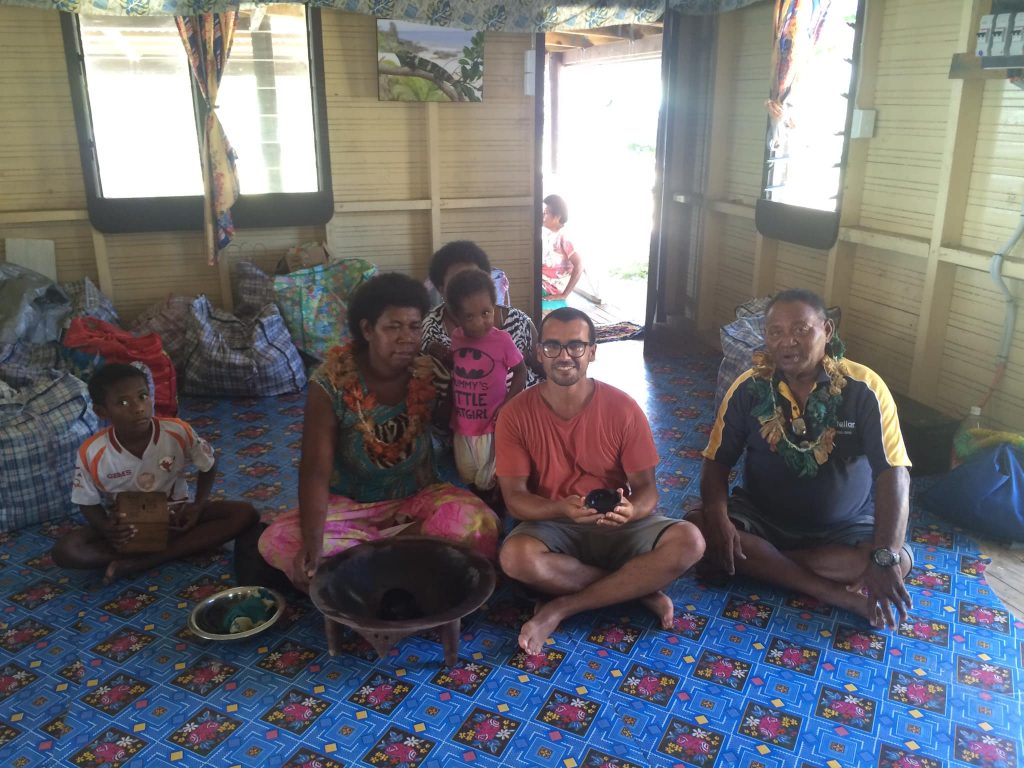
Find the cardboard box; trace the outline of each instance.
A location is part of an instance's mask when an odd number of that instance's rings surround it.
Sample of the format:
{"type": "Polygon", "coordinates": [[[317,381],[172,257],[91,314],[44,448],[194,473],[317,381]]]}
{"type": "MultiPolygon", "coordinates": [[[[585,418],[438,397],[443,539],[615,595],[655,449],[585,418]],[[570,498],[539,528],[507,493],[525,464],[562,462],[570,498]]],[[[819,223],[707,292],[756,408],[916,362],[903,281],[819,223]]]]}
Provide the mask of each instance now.
{"type": "Polygon", "coordinates": [[[126,554],[139,554],[157,552],[166,549],[168,541],[169,513],[166,494],[161,492],[124,492],[117,495],[115,505],[115,513],[124,516],[126,522],[136,527],[136,534],[117,550],[126,554]]]}
{"type": "Polygon", "coordinates": [[[288,250],[285,257],[285,264],[287,273],[319,265],[323,265],[329,262],[330,256],[326,249],[320,243],[307,243],[288,250]]]}

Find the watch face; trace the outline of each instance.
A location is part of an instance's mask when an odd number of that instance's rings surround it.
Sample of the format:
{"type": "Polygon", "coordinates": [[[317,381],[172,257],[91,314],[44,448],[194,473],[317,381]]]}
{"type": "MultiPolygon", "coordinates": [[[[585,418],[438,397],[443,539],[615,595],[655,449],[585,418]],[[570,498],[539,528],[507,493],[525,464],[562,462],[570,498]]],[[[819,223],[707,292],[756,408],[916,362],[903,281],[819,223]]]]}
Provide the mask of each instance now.
{"type": "Polygon", "coordinates": [[[890,567],[898,564],[900,560],[900,556],[896,553],[884,548],[880,548],[872,551],[872,559],[874,563],[882,567],[890,567]]]}

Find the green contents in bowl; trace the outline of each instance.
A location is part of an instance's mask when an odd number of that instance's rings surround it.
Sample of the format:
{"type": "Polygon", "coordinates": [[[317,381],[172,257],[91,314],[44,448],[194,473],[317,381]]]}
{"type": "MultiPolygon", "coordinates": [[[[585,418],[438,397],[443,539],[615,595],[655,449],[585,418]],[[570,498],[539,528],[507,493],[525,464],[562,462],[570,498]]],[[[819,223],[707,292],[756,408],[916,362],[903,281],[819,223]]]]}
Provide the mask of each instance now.
{"type": "Polygon", "coordinates": [[[267,621],[277,611],[277,604],[272,594],[264,588],[260,588],[258,593],[249,596],[235,604],[223,617],[221,629],[225,634],[235,634],[253,629],[267,621]]]}

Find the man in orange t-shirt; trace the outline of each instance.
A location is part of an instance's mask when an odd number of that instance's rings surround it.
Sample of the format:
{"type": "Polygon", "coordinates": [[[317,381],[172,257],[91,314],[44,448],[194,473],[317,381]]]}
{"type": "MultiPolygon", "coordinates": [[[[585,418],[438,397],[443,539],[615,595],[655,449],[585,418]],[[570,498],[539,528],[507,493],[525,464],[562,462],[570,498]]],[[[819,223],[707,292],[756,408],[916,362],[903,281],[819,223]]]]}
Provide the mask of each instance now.
{"type": "Polygon", "coordinates": [[[657,615],[664,630],[672,627],[674,605],[661,590],[698,561],[704,552],[703,537],[693,524],[653,514],[658,498],[654,472],[658,458],[647,418],[635,401],[620,390],[586,377],[587,366],[595,357],[595,329],[588,315],[573,308],[558,308],[546,316],[541,324],[539,348],[547,380],[510,400],[499,414],[496,431],[496,472],[509,513],[519,522],[506,539],[499,556],[504,573],[552,597],[522,628],[518,643],[527,653],[538,653],[563,619],[581,612],[638,598],[657,615]],[[621,498],[612,511],[602,513],[584,504],[589,492],[600,489],[615,490],[621,498]]]}

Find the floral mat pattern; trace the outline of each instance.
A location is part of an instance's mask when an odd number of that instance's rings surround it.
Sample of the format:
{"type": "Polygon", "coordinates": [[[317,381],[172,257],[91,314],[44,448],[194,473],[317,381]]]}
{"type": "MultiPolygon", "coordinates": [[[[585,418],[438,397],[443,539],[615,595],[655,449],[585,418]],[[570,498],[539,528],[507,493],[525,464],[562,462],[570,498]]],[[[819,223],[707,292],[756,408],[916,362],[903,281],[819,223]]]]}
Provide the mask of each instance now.
{"type": "Polygon", "coordinates": [[[601,343],[642,338],[644,329],[641,325],[628,321],[621,321],[619,322],[595,326],[597,343],[601,343]]]}
{"type": "MultiPolygon", "coordinates": [[[[986,560],[968,537],[915,511],[910,530],[917,563],[909,582],[915,605],[910,619],[895,631],[874,631],[852,615],[742,580],[720,588],[683,577],[669,591],[677,609],[674,628],[663,632],[639,606],[627,605],[577,616],[561,627],[541,654],[527,656],[516,647],[517,630],[532,608],[507,586],[463,623],[459,665],[446,670],[439,636],[433,632],[407,638],[383,661],[356,635],[345,636],[339,656],[327,655],[322,623],[309,603],[294,604],[285,620],[263,635],[234,643],[204,644],[186,630],[187,615],[197,600],[233,582],[227,551],[177,563],[107,587],[94,575],[61,572],[49,560],[48,549],[70,521],[0,535],[0,765],[7,766],[340,766],[438,767],[466,765],[552,768],[654,766],[881,766],[1013,768],[1024,765],[1021,703],[1024,625],[1003,607],[983,580],[986,560]]],[[[246,498],[268,513],[295,504],[302,396],[260,400],[186,400],[181,414],[218,447],[226,474],[216,492],[246,498]]],[[[659,475],[663,509],[676,517],[697,492],[700,455],[710,427],[717,357],[699,356],[645,361],[646,406],[662,456],[659,475]]]]}

